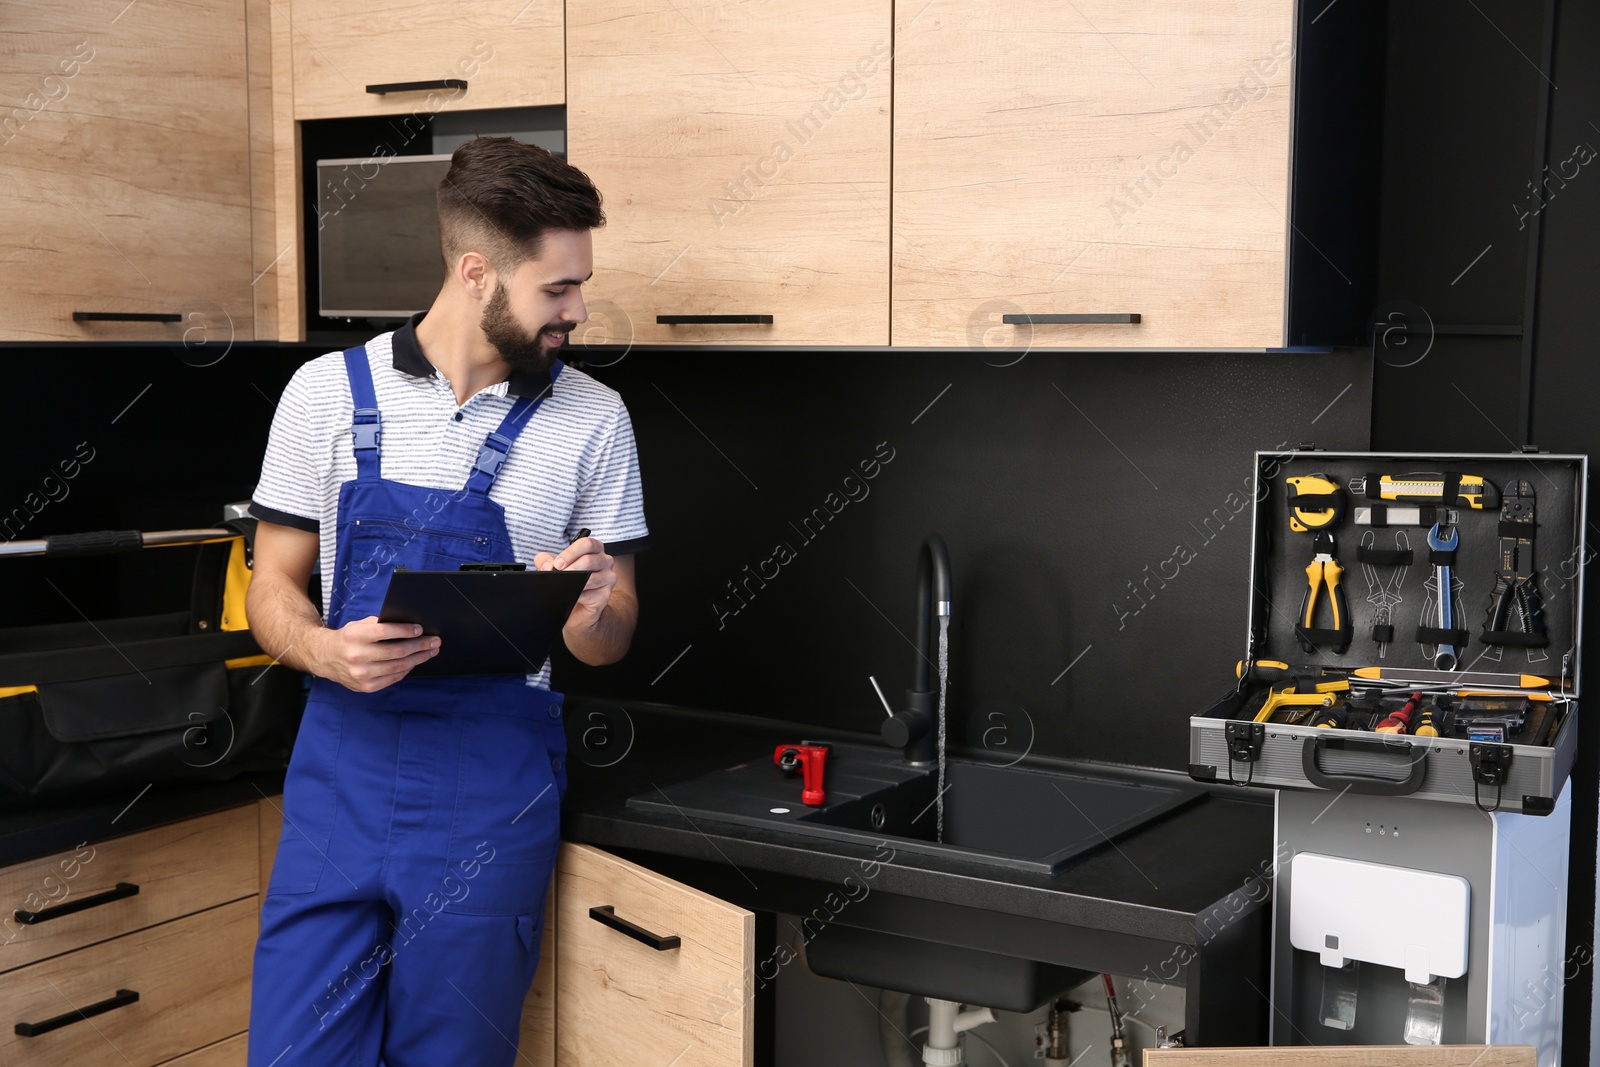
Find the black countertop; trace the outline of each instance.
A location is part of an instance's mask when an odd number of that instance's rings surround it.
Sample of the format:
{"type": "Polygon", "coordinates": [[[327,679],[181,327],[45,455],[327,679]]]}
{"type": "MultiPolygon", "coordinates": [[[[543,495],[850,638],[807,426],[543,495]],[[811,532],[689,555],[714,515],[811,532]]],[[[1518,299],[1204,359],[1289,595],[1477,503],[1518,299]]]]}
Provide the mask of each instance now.
{"type": "MultiPolygon", "coordinates": [[[[1273,817],[1270,791],[1222,786],[1210,789],[1204,799],[1087,854],[1053,876],[900,851],[886,862],[881,848],[847,842],[827,842],[761,829],[640,812],[625,807],[627,797],[769,753],[775,744],[808,738],[876,743],[876,738],[765,719],[630,703],[626,706],[574,698],[567,706],[569,788],[563,807],[563,837],[615,850],[642,860],[682,861],[724,871],[754,888],[761,873],[819,886],[837,885],[872,862],[872,889],[902,901],[918,900],[1179,945],[1203,944],[1208,923],[1227,922],[1260,906],[1270,883],[1273,817]]],[[[282,772],[201,785],[157,784],[121,795],[0,814],[0,866],[260,799],[282,791],[282,772]]],[[[1193,783],[1172,772],[1115,767],[1114,772],[1160,782],[1193,783]]],[[[1081,771],[1094,765],[1042,760],[1039,765],[1081,771]]]]}

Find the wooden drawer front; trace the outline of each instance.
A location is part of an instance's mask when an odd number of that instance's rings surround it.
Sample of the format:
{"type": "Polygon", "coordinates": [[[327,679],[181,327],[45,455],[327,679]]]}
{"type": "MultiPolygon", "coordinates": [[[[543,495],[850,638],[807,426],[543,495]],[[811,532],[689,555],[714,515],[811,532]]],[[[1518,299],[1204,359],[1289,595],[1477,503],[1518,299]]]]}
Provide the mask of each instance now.
{"type": "Polygon", "coordinates": [[[567,157],[590,176],[606,200],[609,224],[595,235],[595,278],[585,291],[592,322],[574,336],[579,342],[882,345],[888,338],[888,280],[891,8],[889,0],[768,0],[764,4],[700,3],[687,6],[668,0],[571,0],[568,5],[569,88],[567,157]],[[659,324],[658,315],[771,315],[771,324],[659,324]]]}
{"type": "Polygon", "coordinates": [[[252,952],[259,922],[254,897],[144,930],[0,976],[0,1001],[6,1013],[0,1024],[0,1062],[45,1067],[87,1064],[122,1064],[145,1067],[244,1031],[248,1024],[252,952]],[[121,989],[139,993],[138,1001],[27,1038],[14,1032],[15,1023],[39,1023],[111,999],[121,989]]]}
{"type": "Polygon", "coordinates": [[[165,1067],[246,1067],[248,1048],[248,1034],[240,1034],[170,1061],[165,1067]]]}
{"type": "Polygon", "coordinates": [[[1233,0],[1219,6],[1172,0],[1128,4],[1119,0],[1012,0],[1006,3],[899,6],[895,57],[894,136],[893,343],[897,345],[1269,347],[1283,345],[1293,4],[1286,0],[1233,0]],[[1003,314],[1140,314],[1139,325],[1004,325],[1003,314]]]}
{"type": "Polygon", "coordinates": [[[257,893],[257,817],[255,805],[248,805],[144,831],[0,870],[0,927],[0,972],[139,929],[257,893]],[[138,893],[32,924],[18,921],[17,910],[52,914],[52,910],[114,891],[119,884],[138,886],[138,893]]]}
{"type": "Polygon", "coordinates": [[[189,345],[196,361],[218,359],[230,340],[254,338],[244,5],[236,0],[144,0],[121,15],[108,4],[69,0],[61,3],[0,5],[0,38],[7,42],[0,70],[0,99],[5,113],[31,99],[46,106],[16,111],[0,156],[0,281],[6,308],[0,336],[8,340],[165,340],[189,345]],[[178,322],[74,322],[76,313],[178,315],[178,322]]]}
{"type": "Polygon", "coordinates": [[[294,117],[300,119],[415,113],[424,119],[439,111],[562,104],[564,100],[563,5],[550,0],[480,0],[471,4],[383,0],[294,0],[289,6],[292,25],[294,117]],[[441,88],[373,94],[366,91],[369,85],[438,81],[442,79],[466,80],[467,89],[441,88]]]}
{"type": "Polygon", "coordinates": [[[745,1067],[753,1062],[754,914],[593,848],[563,843],[557,872],[558,956],[556,1011],[557,1064],[571,1067],[632,1062],[641,1049],[659,1050],[661,1060],[679,1067],[745,1067]],[[591,918],[590,909],[609,906],[620,919],[657,935],[677,935],[681,947],[659,951],[591,918]]]}
{"type": "Polygon", "coordinates": [[[555,1005],[558,940],[556,933],[557,911],[555,878],[547,896],[539,966],[525,1002],[521,1020],[518,1062],[544,1065],[555,1063],[555,1005]]]}

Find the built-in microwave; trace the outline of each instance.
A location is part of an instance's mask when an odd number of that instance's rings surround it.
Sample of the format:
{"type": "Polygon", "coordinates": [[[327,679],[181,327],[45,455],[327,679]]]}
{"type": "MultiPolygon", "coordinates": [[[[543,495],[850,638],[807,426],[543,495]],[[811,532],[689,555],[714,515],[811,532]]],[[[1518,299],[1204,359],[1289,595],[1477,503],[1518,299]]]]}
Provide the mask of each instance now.
{"type": "Polygon", "coordinates": [[[400,319],[431,306],[441,287],[445,273],[437,222],[436,189],[450,167],[450,154],[330,159],[317,160],[316,237],[319,287],[318,313],[327,318],[400,319]]]}

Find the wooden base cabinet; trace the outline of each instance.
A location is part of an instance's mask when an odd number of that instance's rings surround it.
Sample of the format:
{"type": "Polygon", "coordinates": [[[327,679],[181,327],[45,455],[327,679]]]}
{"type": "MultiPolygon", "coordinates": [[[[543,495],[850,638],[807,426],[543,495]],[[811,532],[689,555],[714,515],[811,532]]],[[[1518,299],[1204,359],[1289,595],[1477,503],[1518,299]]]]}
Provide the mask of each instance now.
{"type": "Polygon", "coordinates": [[[1277,347],[1284,343],[1293,7],[1291,0],[1232,0],[1217,4],[1162,0],[1131,4],[1110,0],[980,0],[968,4],[897,4],[894,95],[893,343],[898,346],[1277,347]]]}
{"type": "Polygon", "coordinates": [[[543,959],[525,1010],[520,1051],[537,1063],[554,1063],[562,1067],[633,1062],[670,1062],[677,1067],[749,1067],[753,1062],[754,914],[589,846],[564,843],[561,852],[546,925],[543,959]]]}
{"type": "Polygon", "coordinates": [[[584,343],[685,343],[879,345],[888,343],[888,278],[891,21],[890,0],[769,0],[760,4],[658,0],[568,0],[568,159],[591,177],[605,198],[609,221],[595,236],[595,278],[585,290],[592,322],[574,338],[584,343]]]}
{"type": "Polygon", "coordinates": [[[79,847],[0,870],[0,900],[5,901],[5,941],[0,946],[0,1003],[7,1014],[0,1028],[0,1063],[39,1065],[102,1063],[142,1067],[172,1061],[195,1067],[240,1067],[244,1062],[243,1034],[248,1025],[253,947],[258,931],[258,814],[255,805],[247,805],[79,847]]]}
{"type": "Polygon", "coordinates": [[[240,0],[67,0],[61,3],[0,5],[0,310],[0,340],[147,340],[181,342],[203,360],[254,334],[252,286],[245,4],[240,0]],[[75,321],[75,314],[103,317],[75,321]]]}

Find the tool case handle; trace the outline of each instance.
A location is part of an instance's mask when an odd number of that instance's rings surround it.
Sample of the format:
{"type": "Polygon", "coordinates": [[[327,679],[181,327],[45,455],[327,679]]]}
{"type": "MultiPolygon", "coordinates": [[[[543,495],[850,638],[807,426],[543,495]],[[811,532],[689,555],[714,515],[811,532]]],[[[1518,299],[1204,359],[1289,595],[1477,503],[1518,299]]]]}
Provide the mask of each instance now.
{"type": "Polygon", "coordinates": [[[1416,792],[1423,784],[1427,768],[1427,749],[1409,742],[1320,736],[1305,739],[1302,746],[1302,767],[1308,781],[1321,788],[1372,795],[1401,796],[1416,792]],[[1322,770],[1318,762],[1318,754],[1328,748],[1404,756],[1410,766],[1407,776],[1399,780],[1364,774],[1332,774],[1322,770]]]}
{"type": "Polygon", "coordinates": [[[0,545],[0,556],[40,556],[57,557],[106,555],[138,551],[144,548],[201,544],[239,536],[239,531],[225,528],[205,528],[146,532],[135,530],[113,530],[61,535],[52,535],[37,539],[12,541],[0,545]]]}

